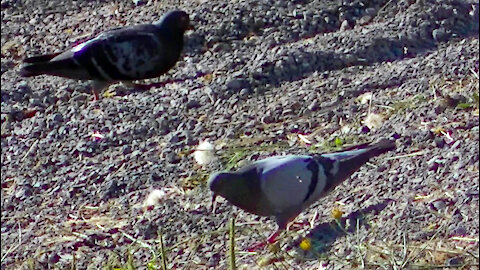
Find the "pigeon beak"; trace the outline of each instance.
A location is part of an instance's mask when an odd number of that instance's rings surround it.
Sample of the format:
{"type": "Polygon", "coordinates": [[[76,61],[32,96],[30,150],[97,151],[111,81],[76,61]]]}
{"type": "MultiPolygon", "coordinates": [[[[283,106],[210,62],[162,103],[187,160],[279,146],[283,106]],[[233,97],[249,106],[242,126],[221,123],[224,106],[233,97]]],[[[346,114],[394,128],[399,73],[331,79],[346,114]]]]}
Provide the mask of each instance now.
{"type": "Polygon", "coordinates": [[[211,207],[213,215],[214,213],[215,215],[216,205],[216,196],[218,195],[214,194],[213,193],[211,207]]]}

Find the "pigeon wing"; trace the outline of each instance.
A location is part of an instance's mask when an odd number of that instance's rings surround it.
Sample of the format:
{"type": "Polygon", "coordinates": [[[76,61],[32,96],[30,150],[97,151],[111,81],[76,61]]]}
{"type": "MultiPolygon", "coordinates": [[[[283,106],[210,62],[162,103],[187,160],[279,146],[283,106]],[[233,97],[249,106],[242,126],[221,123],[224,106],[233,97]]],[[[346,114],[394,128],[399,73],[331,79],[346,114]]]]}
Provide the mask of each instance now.
{"type": "Polygon", "coordinates": [[[319,184],[318,179],[318,168],[312,168],[311,164],[315,162],[310,156],[298,156],[290,155],[281,157],[273,157],[262,160],[258,166],[262,166],[263,172],[261,182],[261,188],[269,207],[268,211],[277,217],[277,223],[286,223],[292,219],[302,211],[304,203],[313,193],[319,184]],[[280,216],[282,221],[278,222],[280,216]]]}
{"type": "MultiPolygon", "coordinates": [[[[156,77],[166,72],[174,65],[178,58],[171,60],[172,57],[168,55],[168,49],[159,34],[159,28],[148,23],[147,25],[140,25],[107,31],[95,38],[78,45],[71,49],[75,61],[86,69],[93,78],[106,81],[131,80],[145,79],[156,77]]],[[[61,55],[52,60],[62,60],[63,57],[72,57],[69,55],[61,55]]]]}
{"type": "Polygon", "coordinates": [[[81,43],[69,50],[62,53],[29,57],[23,61],[28,64],[21,69],[20,75],[27,77],[40,75],[44,74],[82,80],[91,80],[111,82],[123,80],[128,81],[156,77],[168,71],[176,62],[169,59],[165,46],[158,34],[159,28],[150,24],[146,24],[109,30],[96,37],[81,43]]]}

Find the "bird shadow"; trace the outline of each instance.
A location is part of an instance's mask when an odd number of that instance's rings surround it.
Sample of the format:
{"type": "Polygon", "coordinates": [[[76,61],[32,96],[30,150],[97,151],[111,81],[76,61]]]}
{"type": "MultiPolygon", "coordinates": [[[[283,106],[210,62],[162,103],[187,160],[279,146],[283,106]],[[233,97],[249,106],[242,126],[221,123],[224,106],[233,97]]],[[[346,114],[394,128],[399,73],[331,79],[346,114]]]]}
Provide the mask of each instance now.
{"type": "MultiPolygon", "coordinates": [[[[311,240],[311,251],[318,255],[324,254],[329,251],[337,239],[344,237],[350,234],[354,234],[360,227],[364,227],[367,231],[371,228],[367,221],[367,216],[372,215],[377,215],[386,208],[389,203],[393,202],[393,199],[388,199],[380,203],[372,205],[360,210],[351,213],[347,216],[341,218],[335,221],[322,223],[317,226],[308,233],[306,237],[311,240]]],[[[301,239],[297,240],[300,244],[301,239]]]]}
{"type": "Polygon", "coordinates": [[[159,82],[147,83],[143,84],[137,83],[133,84],[132,87],[128,87],[126,88],[122,91],[117,91],[116,94],[118,96],[123,96],[135,93],[148,91],[155,88],[160,88],[164,87],[169,84],[177,83],[181,83],[186,81],[193,80],[197,79],[205,75],[206,73],[201,72],[197,72],[196,74],[192,76],[188,76],[176,79],[169,79],[159,82]]]}

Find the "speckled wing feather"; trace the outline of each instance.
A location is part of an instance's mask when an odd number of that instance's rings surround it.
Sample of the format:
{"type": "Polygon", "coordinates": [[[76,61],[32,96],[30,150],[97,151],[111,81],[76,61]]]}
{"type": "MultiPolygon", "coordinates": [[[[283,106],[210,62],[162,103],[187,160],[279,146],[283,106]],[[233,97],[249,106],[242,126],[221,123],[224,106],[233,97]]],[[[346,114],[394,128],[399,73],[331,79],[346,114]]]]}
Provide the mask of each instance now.
{"type": "Polygon", "coordinates": [[[75,79],[109,81],[132,80],[151,78],[161,75],[170,69],[178,59],[182,44],[169,47],[177,47],[177,52],[168,50],[164,44],[159,36],[159,28],[153,25],[139,25],[130,27],[113,30],[103,33],[97,37],[82,43],[67,51],[56,56],[47,62],[40,62],[36,65],[28,66],[24,68],[24,76],[28,76],[25,71],[31,71],[32,75],[43,74],[59,76],[75,79]]]}
{"type": "Polygon", "coordinates": [[[179,57],[182,44],[176,45],[176,51],[171,50],[173,46],[169,46],[164,42],[159,35],[159,28],[153,25],[140,25],[128,28],[110,31],[102,34],[96,38],[79,45],[73,48],[74,58],[78,64],[85,67],[93,78],[107,80],[133,80],[151,78],[161,75],[169,70],[175,63],[179,57]]]}
{"type": "Polygon", "coordinates": [[[129,81],[153,78],[162,75],[172,68],[179,59],[183,46],[183,35],[186,30],[191,29],[188,16],[184,11],[172,11],[163,16],[161,20],[153,24],[147,24],[118,28],[104,32],[98,36],[82,43],[64,52],[30,57],[24,60],[25,65],[20,69],[20,75],[26,77],[42,75],[50,75],[82,80],[94,80],[94,94],[101,88],[118,81],[129,81]]]}

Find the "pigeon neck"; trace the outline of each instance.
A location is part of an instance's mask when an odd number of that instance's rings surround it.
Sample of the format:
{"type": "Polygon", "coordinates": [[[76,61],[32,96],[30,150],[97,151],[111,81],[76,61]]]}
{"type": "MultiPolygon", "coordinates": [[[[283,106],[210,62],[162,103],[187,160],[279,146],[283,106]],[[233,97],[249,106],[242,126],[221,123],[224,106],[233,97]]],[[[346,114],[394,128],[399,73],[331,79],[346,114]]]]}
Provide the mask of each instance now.
{"type": "Polygon", "coordinates": [[[172,39],[181,44],[183,44],[183,39],[184,33],[185,31],[181,29],[173,27],[169,27],[168,25],[162,24],[159,24],[155,25],[159,28],[159,32],[160,36],[165,36],[169,37],[170,41],[172,39]]]}

